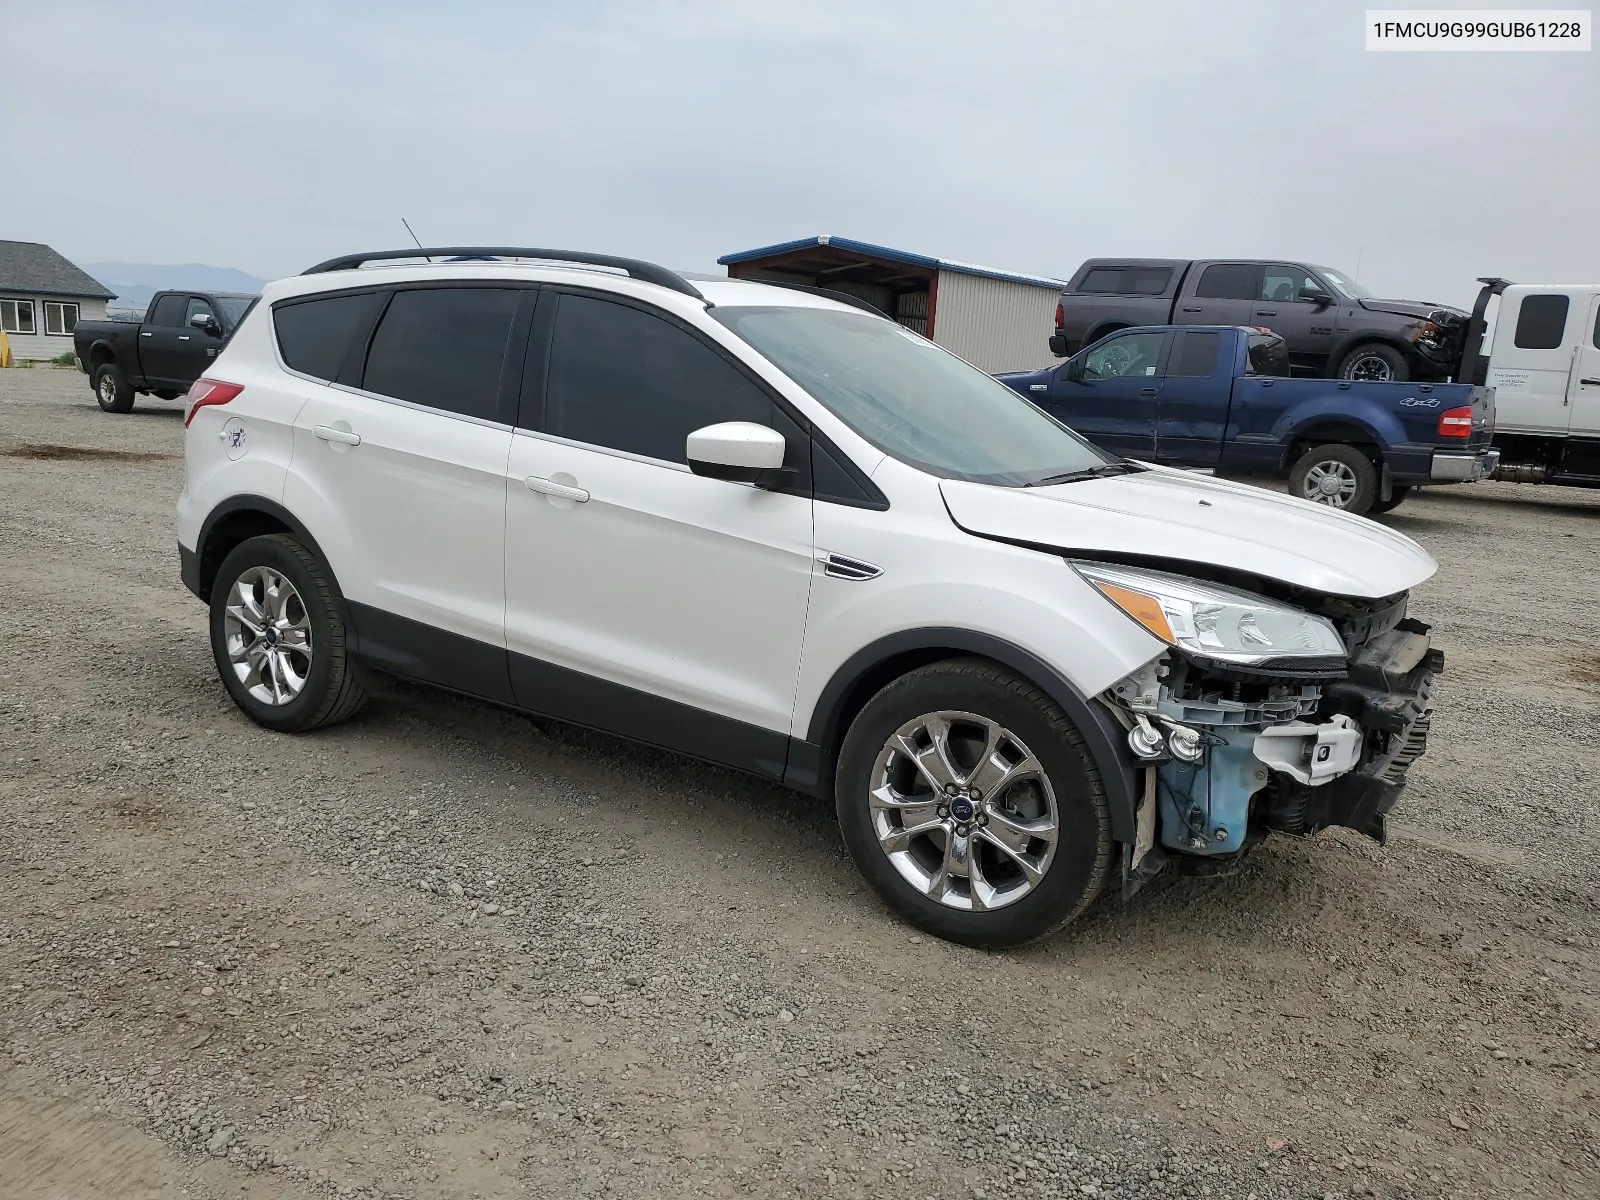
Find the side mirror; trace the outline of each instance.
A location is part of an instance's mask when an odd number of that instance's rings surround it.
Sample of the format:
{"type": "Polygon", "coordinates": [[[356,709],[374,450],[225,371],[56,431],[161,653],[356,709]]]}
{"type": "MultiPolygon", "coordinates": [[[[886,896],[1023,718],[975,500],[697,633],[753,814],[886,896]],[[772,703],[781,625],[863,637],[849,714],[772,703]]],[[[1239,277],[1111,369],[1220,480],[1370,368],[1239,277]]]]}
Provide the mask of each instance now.
{"type": "Polygon", "coordinates": [[[1321,307],[1329,306],[1334,302],[1332,296],[1320,289],[1308,288],[1301,288],[1298,294],[1298,299],[1303,302],[1309,302],[1321,307]]]}
{"type": "Polygon", "coordinates": [[[687,461],[693,474],[734,482],[751,484],[769,490],[783,487],[793,479],[794,471],[783,467],[786,444],[784,437],[773,429],[750,422],[735,421],[715,424],[693,431],[687,437],[687,461]]]}
{"type": "Polygon", "coordinates": [[[214,315],[207,313],[198,313],[191,316],[189,323],[192,327],[199,329],[213,336],[221,336],[221,326],[214,315]]]}
{"type": "Polygon", "coordinates": [[[1061,377],[1068,381],[1077,382],[1082,380],[1085,361],[1081,358],[1075,358],[1068,361],[1062,370],[1061,377]]]}

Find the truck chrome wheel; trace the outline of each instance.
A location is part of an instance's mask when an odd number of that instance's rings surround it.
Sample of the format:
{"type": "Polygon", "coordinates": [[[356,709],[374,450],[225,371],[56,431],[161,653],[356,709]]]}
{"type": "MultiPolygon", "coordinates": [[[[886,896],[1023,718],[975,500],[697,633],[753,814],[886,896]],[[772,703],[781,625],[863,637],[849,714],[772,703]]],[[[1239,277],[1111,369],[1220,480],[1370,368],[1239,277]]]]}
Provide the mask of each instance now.
{"type": "Polygon", "coordinates": [[[301,596],[285,575],[266,566],[250,567],[235,580],[229,592],[224,623],[227,653],[236,677],[253,698],[267,705],[286,705],[301,694],[311,669],[313,652],[308,614],[301,596]]]}
{"type": "Polygon", "coordinates": [[[879,845],[901,877],[928,898],[950,908],[968,911],[994,910],[1023,898],[1043,880],[1055,854],[1060,827],[1055,795],[1038,759],[1012,732],[992,720],[967,712],[943,711],[922,715],[902,725],[880,750],[871,775],[870,814],[879,845]]]}
{"type": "Polygon", "coordinates": [[[1341,509],[1348,507],[1358,488],[1358,481],[1354,472],[1348,464],[1335,460],[1326,460],[1312,465],[1306,475],[1302,487],[1302,497],[1308,500],[1341,509]]]}
{"type": "Polygon", "coordinates": [[[109,371],[101,374],[98,384],[98,397],[103,406],[108,406],[114,403],[116,399],[116,379],[109,371]]]}

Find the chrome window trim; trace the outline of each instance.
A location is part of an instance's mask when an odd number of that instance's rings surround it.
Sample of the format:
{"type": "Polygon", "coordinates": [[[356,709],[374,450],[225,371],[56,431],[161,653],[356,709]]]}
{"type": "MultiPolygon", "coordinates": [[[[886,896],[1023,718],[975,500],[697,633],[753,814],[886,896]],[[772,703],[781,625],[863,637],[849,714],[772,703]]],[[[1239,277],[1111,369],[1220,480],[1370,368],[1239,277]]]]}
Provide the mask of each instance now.
{"type": "Polygon", "coordinates": [[[591,443],[566,438],[516,426],[513,430],[514,435],[593,452],[616,458],[692,474],[688,464],[678,463],[591,443]]]}
{"type": "Polygon", "coordinates": [[[330,381],[311,380],[347,394],[388,404],[418,412],[444,417],[497,430],[508,431],[513,427],[506,423],[424,405],[330,381]]]}

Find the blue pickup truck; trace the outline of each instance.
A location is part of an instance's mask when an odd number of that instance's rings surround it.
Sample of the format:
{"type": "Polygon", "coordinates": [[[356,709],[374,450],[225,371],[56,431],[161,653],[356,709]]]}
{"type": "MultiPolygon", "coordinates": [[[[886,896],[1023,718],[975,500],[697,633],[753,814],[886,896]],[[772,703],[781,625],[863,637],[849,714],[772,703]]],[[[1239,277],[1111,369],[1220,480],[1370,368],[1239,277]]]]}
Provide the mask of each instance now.
{"type": "Polygon", "coordinates": [[[1384,512],[1396,507],[1416,485],[1478,481],[1493,473],[1499,453],[1489,447],[1494,423],[1493,390],[1464,384],[1380,382],[1291,378],[1288,352],[1282,337],[1254,326],[1187,326],[1131,327],[1106,337],[1050,369],[1000,374],[997,378],[1096,444],[1123,457],[1182,466],[1287,477],[1291,494],[1355,513],[1384,512]]]}

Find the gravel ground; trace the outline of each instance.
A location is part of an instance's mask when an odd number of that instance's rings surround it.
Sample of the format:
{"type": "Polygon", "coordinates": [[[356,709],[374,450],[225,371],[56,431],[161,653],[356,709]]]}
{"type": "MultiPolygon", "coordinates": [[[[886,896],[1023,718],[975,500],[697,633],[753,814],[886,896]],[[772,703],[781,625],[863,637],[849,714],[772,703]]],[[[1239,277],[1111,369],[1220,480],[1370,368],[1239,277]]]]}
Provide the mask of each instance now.
{"type": "Polygon", "coordinates": [[[299,739],[266,733],[240,717],[213,676],[202,607],[178,583],[171,510],[181,473],[179,407],[143,399],[132,416],[102,415],[75,371],[0,371],[0,1196],[197,1197],[801,1196],[806,1197],[1592,1197],[1600,1191],[1596,883],[1599,872],[1600,494],[1491,484],[1421,496],[1386,518],[1430,547],[1444,565],[1414,603],[1448,653],[1434,736],[1386,849],[1336,832],[1309,842],[1270,838],[1232,878],[1169,877],[1025,951],[987,955],[915,936],[858,882],[824,806],[745,777],[408,685],[391,685],[353,722],[299,739]]]}

